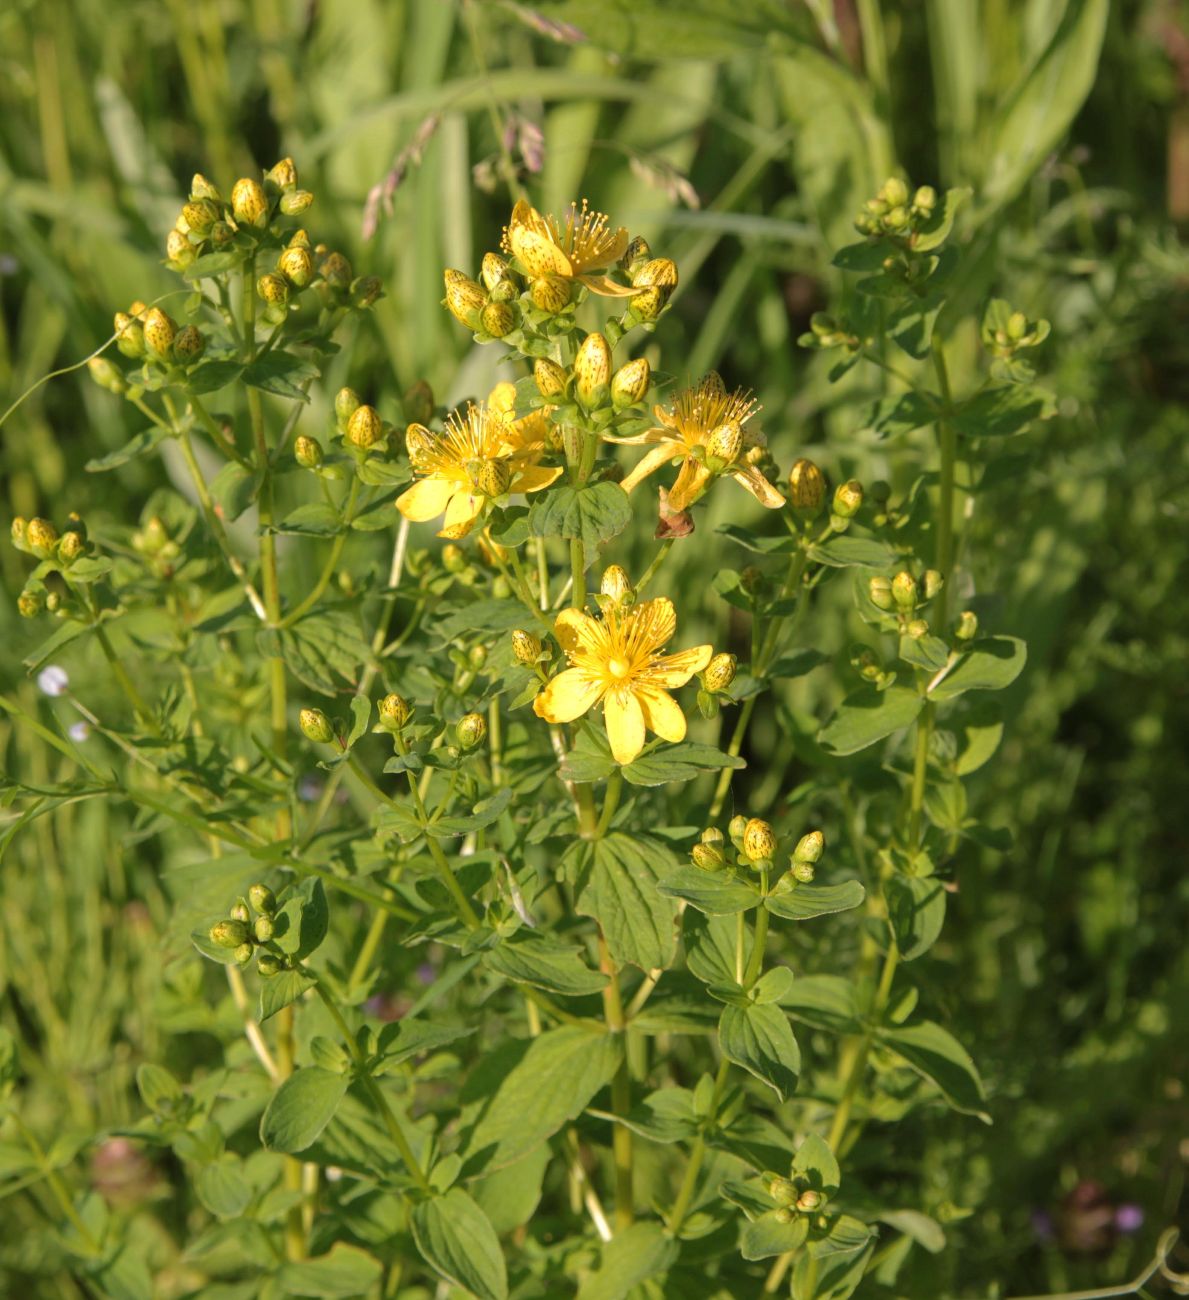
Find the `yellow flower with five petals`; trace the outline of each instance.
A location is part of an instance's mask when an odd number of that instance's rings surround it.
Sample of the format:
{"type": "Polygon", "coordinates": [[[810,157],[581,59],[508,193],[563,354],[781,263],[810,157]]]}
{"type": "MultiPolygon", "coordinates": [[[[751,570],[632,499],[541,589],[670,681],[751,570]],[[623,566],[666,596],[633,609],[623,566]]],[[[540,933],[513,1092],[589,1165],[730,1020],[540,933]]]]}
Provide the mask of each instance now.
{"type": "Polygon", "coordinates": [[[423,522],[445,515],[439,536],[457,540],[470,532],[491,500],[509,494],[534,492],[550,486],[563,472],[562,467],[545,467],[538,464],[546,449],[544,416],[537,412],[519,421],[512,417],[515,396],[512,384],[497,385],[486,404],[469,404],[464,412],[452,412],[447,418],[444,432],[436,432],[414,422],[406,431],[406,445],[417,480],[395,500],[398,511],[412,522],[423,522]]]}
{"type": "Polygon", "coordinates": [[[638,290],[620,285],[605,275],[594,274],[619,261],[628,246],[628,231],[621,227],[613,229],[606,215],[589,209],[586,201],[571,203],[561,221],[551,215],[544,216],[523,199],[516,203],[501,242],[503,249],[516,258],[531,280],[553,275],[567,281],[579,281],[596,293],[605,296],[630,296],[638,290]]]}
{"type": "Polygon", "coordinates": [[[553,724],[571,722],[601,702],[613,757],[620,764],[628,764],[643,750],[646,729],[671,742],[681,741],[686,735],[686,716],[668,691],[686,684],[694,674],[705,669],[713,653],[711,645],[703,645],[672,654],[662,653],[677,629],[673,602],[661,596],[624,611],[610,606],[599,620],[578,609],[564,609],[555,621],[555,635],[571,665],[552,678],[534,700],[534,713],[553,724]]]}
{"type": "Polygon", "coordinates": [[[682,390],[670,405],[653,407],[658,425],[637,436],[613,440],[624,445],[649,444],[652,448],[623,480],[622,486],[628,492],[666,463],[680,459],[680,470],[667,498],[669,509],[683,511],[699,499],[714,476],[730,475],[765,507],[778,508],[785,504],[784,497],[743,454],[747,448],[763,445],[759,437],[745,427],[760,408],[750,394],[740,389],[728,394],[718,373],[711,372],[697,384],[682,390]]]}

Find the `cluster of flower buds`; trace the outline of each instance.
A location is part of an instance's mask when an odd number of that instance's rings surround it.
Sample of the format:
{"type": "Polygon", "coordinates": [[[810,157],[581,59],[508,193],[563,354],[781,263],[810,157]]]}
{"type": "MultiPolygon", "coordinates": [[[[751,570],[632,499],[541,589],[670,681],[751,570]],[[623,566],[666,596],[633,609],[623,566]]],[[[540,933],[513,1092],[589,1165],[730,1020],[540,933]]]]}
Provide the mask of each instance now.
{"type": "Polygon", "coordinates": [[[794,1172],[790,1178],[771,1173],[766,1176],[765,1190],[776,1206],[775,1216],[781,1223],[791,1223],[797,1216],[818,1214],[824,1207],[828,1199],[824,1191],[810,1187],[808,1178],[803,1174],[794,1172]]]}
{"type": "Polygon", "coordinates": [[[862,339],[827,313],[817,312],[810,317],[810,331],[800,336],[798,341],[800,345],[818,350],[826,350],[844,346],[853,352],[862,346],[862,339]]]}
{"type": "Polygon", "coordinates": [[[876,652],[868,646],[857,644],[850,651],[850,664],[863,680],[875,686],[877,690],[883,691],[895,681],[897,675],[894,669],[887,669],[876,652]]]}
{"type": "Polygon", "coordinates": [[[170,577],[182,552],[179,541],[171,536],[165,522],[157,515],[153,514],[132,534],[131,543],[134,550],[141,555],[152,570],[160,577],[170,577]]]}
{"type": "Polygon", "coordinates": [[[68,580],[72,566],[92,551],[84,522],[77,513],[71,513],[61,534],[51,521],[38,517],[28,520],[18,516],[13,519],[10,534],[14,548],[40,561],[17,599],[18,612],[24,617],[33,619],[44,611],[64,618],[72,612],[71,589],[68,580]]]}
{"type": "Polygon", "coordinates": [[[997,378],[1005,378],[1015,382],[1025,382],[1034,377],[1034,370],[1028,362],[1018,356],[1020,352],[1039,346],[1050,334],[1050,324],[1046,319],[1031,320],[1023,313],[1013,309],[1007,301],[994,298],[988,305],[981,326],[981,338],[984,347],[993,358],[992,374],[997,378]]]}
{"type": "Polygon", "coordinates": [[[938,202],[938,196],[935,188],[925,185],[911,191],[908,184],[897,176],[887,180],[874,198],[867,201],[855,219],[855,226],[860,233],[870,236],[888,236],[906,242],[933,218],[938,202]]]}
{"type": "Polygon", "coordinates": [[[653,256],[647,241],[638,236],[629,243],[620,264],[636,292],[629,300],[629,316],[642,323],[654,323],[666,307],[678,283],[678,269],[671,259],[653,256]]]}
{"type": "Polygon", "coordinates": [[[869,579],[868,594],[873,605],[883,612],[894,615],[903,635],[918,639],[929,632],[928,621],[919,615],[918,611],[937,596],[944,586],[944,578],[937,570],[928,569],[917,578],[907,570],[900,571],[893,577],[877,576],[869,579]]]}
{"type": "MultiPolygon", "coordinates": [[[[145,360],[161,366],[192,366],[202,358],[206,345],[205,337],[196,325],[179,326],[168,314],[158,307],[148,308],[144,302],[137,300],[130,305],[127,312],[116,312],[113,319],[117,348],[125,356],[133,360],[145,360]]],[[[109,361],[106,366],[91,366],[91,373],[96,382],[110,391],[122,393],[128,386],[109,361]]]]}
{"type": "MultiPolygon", "coordinates": [[[[717,827],[705,828],[698,843],[691,849],[691,858],[695,866],[709,872],[746,868],[757,871],[771,871],[779,843],[769,822],[739,814],[730,821],[726,838],[717,827]],[[733,862],[727,846],[727,836],[735,851],[733,862]]],[[[813,831],[801,836],[789,860],[790,887],[794,882],[807,883],[814,879],[814,867],[824,851],[824,837],[820,831],[813,831]]]]}
{"type": "Polygon", "coordinates": [[[277,902],[272,890],[260,883],[250,886],[246,899],[241,897],[230,910],[228,918],[214,923],[208,933],[209,941],[216,946],[233,952],[236,963],[242,966],[248,963],[259,948],[257,968],[262,976],[273,976],[285,969],[285,961],[278,952],[270,948],[274,933],[277,902]]]}

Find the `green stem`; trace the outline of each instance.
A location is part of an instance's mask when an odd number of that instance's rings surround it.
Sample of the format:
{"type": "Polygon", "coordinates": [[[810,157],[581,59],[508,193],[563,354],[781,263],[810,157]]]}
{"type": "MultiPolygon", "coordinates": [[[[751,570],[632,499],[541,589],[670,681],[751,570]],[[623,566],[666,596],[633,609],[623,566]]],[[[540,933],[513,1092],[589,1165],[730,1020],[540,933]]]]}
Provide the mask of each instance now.
{"type": "Polygon", "coordinates": [[[243,466],[250,467],[250,462],[227,437],[196,394],[187,391],[186,395],[190,405],[220,450],[243,466]]]}
{"type": "Polygon", "coordinates": [[[953,527],[957,449],[956,433],[951,416],[952,408],[952,396],[943,345],[935,333],[932,343],[932,357],[943,400],[944,412],[937,422],[940,456],[938,522],[935,563],[946,582],[937,601],[939,623],[944,627],[948,592],[952,586],[952,570],[954,559],[954,531],[953,527]]]}
{"type": "MultiPolygon", "coordinates": [[[[744,989],[750,989],[759,977],[763,962],[769,922],[769,911],[762,903],[757,910],[754,931],[753,942],[748,965],[744,974],[743,985],[744,989]]],[[[768,887],[768,873],[765,869],[761,874],[761,893],[766,895],[768,887]]]]}
{"type": "Polygon", "coordinates": [[[101,1245],[95,1238],[77,1211],[69,1192],[58,1171],[47,1163],[45,1153],[36,1137],[15,1111],[10,1110],[9,1115],[24,1139],[31,1153],[43,1172],[46,1182],[64,1214],[86,1246],[90,1254],[97,1257],[101,1252],[101,1245]]]}
{"type": "Polygon", "coordinates": [[[356,505],[359,491],[359,479],[353,479],[349,490],[347,499],[341,512],[344,529],[335,537],[331,550],[315,585],[297,606],[286,614],[280,623],[280,627],[290,627],[307,613],[319,600],[333,577],[347,539],[347,527],[356,505]]]}
{"type": "Polygon", "coordinates": [[[730,1068],[730,1061],[724,1057],[719,1066],[708,1112],[702,1122],[701,1130],[691,1149],[690,1156],[679,1192],[668,1220],[667,1229],[671,1236],[677,1236],[688,1212],[696,1187],[698,1177],[704,1160],[706,1148],[705,1130],[714,1124],[730,1068]]]}
{"type": "Polygon", "coordinates": [[[622,768],[617,768],[608,779],[601,816],[595,830],[595,838],[602,838],[606,833],[617,810],[622,793],[623,785],[622,768]]]}
{"type": "Polygon", "coordinates": [[[322,982],[318,980],[313,987],[338,1027],[356,1066],[356,1076],[368,1093],[405,1165],[420,1190],[424,1193],[432,1192],[431,1184],[416,1157],[389,1103],[369,1071],[367,1059],[336,1003],[326,990],[322,982]]]}
{"type": "Polygon", "coordinates": [[[98,620],[98,610],[95,609],[93,627],[103,653],[117,680],[135,712],[153,734],[160,735],[160,730],[152,713],[121,662],[104,628],[98,620]]]}
{"type": "Polygon", "coordinates": [[[635,589],[638,596],[643,592],[655,575],[670,552],[674,544],[674,539],[670,538],[664,541],[637,584],[635,589]]]}
{"type": "Polygon", "coordinates": [[[368,931],[354,963],[348,981],[349,988],[354,989],[363,984],[387,924],[388,912],[380,909],[373,914],[368,931]]]}
{"type": "MultiPolygon", "coordinates": [[[[605,1021],[609,1032],[623,1036],[621,1060],[611,1083],[612,1112],[622,1120],[631,1110],[631,1093],[627,1057],[626,1024],[619,984],[618,971],[600,931],[599,942],[600,969],[608,976],[608,984],[603,992],[605,1021]]],[[[633,1190],[633,1134],[621,1121],[613,1125],[612,1141],[615,1172],[615,1213],[617,1228],[624,1229],[634,1222],[633,1190]]]]}

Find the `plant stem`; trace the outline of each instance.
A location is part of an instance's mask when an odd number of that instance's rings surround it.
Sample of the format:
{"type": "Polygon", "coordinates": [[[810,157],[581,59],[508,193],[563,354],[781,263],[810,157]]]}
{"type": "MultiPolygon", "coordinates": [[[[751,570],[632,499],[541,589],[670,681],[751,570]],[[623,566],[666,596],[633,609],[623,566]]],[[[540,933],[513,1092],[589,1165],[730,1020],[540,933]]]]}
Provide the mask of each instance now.
{"type": "Polygon", "coordinates": [[[608,779],[601,816],[595,830],[595,838],[602,838],[606,833],[611,823],[620,801],[623,787],[623,777],[621,768],[616,768],[608,779]]]}
{"type": "Polygon", "coordinates": [[[153,734],[160,735],[160,730],[151,711],[118,657],[106,631],[98,620],[98,610],[95,609],[93,627],[102,651],[118,682],[135,712],[153,734]]]}
{"type": "MultiPolygon", "coordinates": [[[[752,949],[743,980],[743,988],[750,989],[758,978],[762,967],[769,921],[769,911],[762,903],[757,910],[754,931],[752,949]]],[[[761,884],[762,892],[767,894],[767,871],[763,871],[761,884]]]]}
{"type": "Polygon", "coordinates": [[[674,545],[674,539],[670,538],[663,541],[657,552],[637,584],[636,589],[637,596],[644,591],[659,569],[674,545]]]}
{"type": "Polygon", "coordinates": [[[731,1063],[725,1056],[720,1063],[708,1112],[702,1123],[702,1127],[693,1145],[680,1189],[669,1218],[667,1228],[669,1235],[677,1236],[688,1212],[696,1187],[697,1181],[704,1159],[706,1147],[705,1130],[716,1122],[717,1112],[725,1086],[731,1063]]]}
{"type": "Polygon", "coordinates": [[[933,720],[933,705],[927,702],[916,725],[913,777],[910,791],[907,841],[909,852],[915,852],[920,846],[923,803],[927,784],[928,758],[933,720]]]}
{"type": "Polygon", "coordinates": [[[373,914],[368,931],[354,963],[348,981],[349,988],[354,989],[362,984],[378,947],[387,923],[388,915],[386,911],[380,910],[373,914]]]}
{"type": "Polygon", "coordinates": [[[319,577],[314,586],[296,607],[288,612],[280,622],[279,627],[289,627],[295,623],[317,603],[332,579],[347,538],[347,527],[357,502],[359,490],[359,480],[353,477],[346,501],[341,511],[344,528],[336,536],[319,577]]]}
{"type": "Polygon", "coordinates": [[[356,1076],[363,1085],[384,1123],[386,1129],[410,1174],[421,1191],[427,1193],[432,1191],[431,1185],[416,1157],[389,1103],[370,1072],[367,1059],[335,1001],[326,990],[322,982],[318,980],[313,987],[338,1027],[356,1066],[356,1076]]]}
{"type": "Polygon", "coordinates": [[[935,563],[946,582],[937,600],[938,621],[942,626],[945,622],[948,592],[952,585],[952,569],[954,558],[954,536],[953,523],[957,446],[956,433],[951,416],[952,408],[952,395],[943,346],[939,337],[935,333],[932,342],[932,357],[943,399],[943,413],[937,422],[940,456],[938,522],[935,563]]]}
{"type": "MultiPolygon", "coordinates": [[[[598,944],[601,970],[608,976],[608,984],[603,992],[605,1021],[609,1032],[623,1035],[622,1057],[611,1084],[612,1112],[621,1119],[630,1112],[631,1100],[627,1056],[626,1027],[616,965],[611,957],[604,938],[600,932],[598,944]]],[[[617,1227],[621,1229],[630,1226],[634,1220],[633,1191],[633,1136],[631,1131],[620,1121],[613,1126],[612,1142],[615,1171],[615,1215],[617,1227]]]]}
{"type": "Polygon", "coordinates": [[[101,1252],[101,1245],[95,1238],[79,1214],[71,1196],[57,1169],[51,1167],[47,1164],[45,1152],[36,1137],[14,1110],[9,1110],[8,1115],[21,1133],[31,1153],[41,1168],[47,1183],[64,1215],[76,1231],[92,1256],[98,1257],[101,1252]]]}

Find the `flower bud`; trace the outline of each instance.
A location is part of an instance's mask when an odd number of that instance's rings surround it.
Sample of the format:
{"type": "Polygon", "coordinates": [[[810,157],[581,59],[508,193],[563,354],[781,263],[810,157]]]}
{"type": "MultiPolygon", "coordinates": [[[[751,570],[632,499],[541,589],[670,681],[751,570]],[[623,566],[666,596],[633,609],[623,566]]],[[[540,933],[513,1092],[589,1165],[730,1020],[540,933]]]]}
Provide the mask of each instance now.
{"type": "Polygon", "coordinates": [[[268,224],[268,200],[260,183],[250,178],[242,178],[234,184],[231,194],[231,208],[236,221],[241,225],[263,228],[268,224]]]}
{"type": "Polygon", "coordinates": [[[251,959],[253,952],[253,948],[251,942],[245,942],[236,949],[234,955],[236,963],[242,966],[247,964],[251,959]]]}
{"type": "Polygon", "coordinates": [[[600,585],[601,594],[613,601],[618,605],[629,603],[634,599],[635,591],[625,570],[620,565],[610,565],[603,572],[600,585]]]}
{"type": "Polygon", "coordinates": [[[794,850],[793,855],[794,860],[813,864],[820,860],[824,849],[824,836],[819,829],[806,834],[800,838],[794,850]]]}
{"type": "Polygon", "coordinates": [[[212,226],[208,236],[213,246],[217,248],[223,247],[235,239],[235,232],[229,224],[223,221],[218,221],[212,226]]]}
{"type": "Polygon", "coordinates": [[[909,196],[908,187],[902,179],[893,176],[885,182],[879,193],[879,197],[890,209],[906,204],[909,196]]]}
{"type": "Polygon", "coordinates": [[[815,876],[815,870],[812,863],[801,861],[794,861],[791,866],[791,872],[795,880],[800,883],[811,883],[815,876]]]}
{"type": "Polygon", "coordinates": [[[472,712],[465,715],[456,723],[455,732],[459,744],[465,749],[471,749],[483,741],[487,733],[487,722],[481,714],[472,712]]]}
{"type": "Polygon", "coordinates": [[[232,920],[248,923],[251,919],[251,913],[245,900],[241,898],[231,908],[229,914],[232,920]]]}
{"type": "Polygon", "coordinates": [[[454,574],[461,573],[467,566],[467,561],[465,553],[460,547],[450,542],[441,551],[443,565],[447,572],[454,574]]]}
{"type": "Polygon", "coordinates": [[[493,252],[487,252],[483,258],[481,266],[481,280],[489,292],[493,291],[501,284],[510,282],[514,284],[511,271],[507,261],[498,254],[493,252]]]}
{"type": "Polygon", "coordinates": [[[832,510],[833,514],[844,519],[852,518],[859,510],[863,501],[863,488],[860,482],[852,479],[839,485],[834,493],[832,510]]]}
{"type": "Polygon", "coordinates": [[[148,353],[161,360],[168,360],[171,355],[173,342],[177,332],[177,327],[171,318],[159,308],[155,307],[148,311],[143,320],[144,343],[148,353]]]}
{"type": "Polygon", "coordinates": [[[184,205],[181,212],[182,217],[188,230],[200,236],[205,236],[221,214],[217,203],[207,198],[193,199],[184,205]]]}
{"type": "Polygon", "coordinates": [[[868,592],[871,602],[878,608],[884,611],[891,611],[896,603],[892,590],[892,581],[883,575],[870,578],[868,585],[868,592]]]}
{"type": "Polygon", "coordinates": [[[412,422],[419,422],[423,424],[432,418],[434,407],[434,397],[432,388],[426,380],[422,379],[415,382],[403,395],[402,402],[406,418],[412,422]]]}
{"type": "Polygon", "coordinates": [[[655,258],[642,263],[631,275],[632,287],[641,288],[657,287],[671,292],[678,284],[678,271],[675,263],[667,258],[655,258]]]}
{"type": "Polygon", "coordinates": [[[105,357],[91,357],[88,362],[88,367],[91,377],[96,384],[114,394],[121,395],[127,390],[127,384],[120,369],[109,359],[105,357]]]}
{"type": "Polygon", "coordinates": [[[895,575],[891,583],[891,592],[894,602],[903,609],[911,609],[915,607],[917,599],[918,589],[916,581],[908,571],[901,571],[895,575]]]}
{"type": "Polygon", "coordinates": [[[286,216],[297,216],[306,211],[314,201],[314,196],[311,192],[303,190],[294,190],[283,193],[279,203],[280,212],[286,216]]]}
{"type": "Polygon", "coordinates": [[[728,835],[735,846],[741,849],[749,818],[742,814],[738,814],[731,819],[728,825],[728,835]]]}
{"type": "Polygon", "coordinates": [[[196,173],[192,178],[189,197],[193,200],[208,199],[216,203],[221,201],[220,191],[201,173],[196,173]]]}
{"type": "Polygon", "coordinates": [[[703,675],[703,680],[707,690],[716,693],[725,692],[735,679],[737,668],[737,657],[732,653],[722,652],[712,657],[703,675]]]}
{"type": "Polygon", "coordinates": [[[30,549],[42,559],[49,559],[54,554],[59,538],[58,531],[51,522],[39,517],[29,520],[25,534],[25,540],[30,549]]]}
{"type": "Polygon", "coordinates": [[[711,468],[727,467],[735,462],[743,448],[743,435],[742,428],[738,421],[730,420],[712,431],[706,441],[706,449],[707,461],[711,468]]]}
{"type": "Polygon", "coordinates": [[[39,615],[45,607],[45,599],[39,591],[26,590],[21,592],[17,600],[17,609],[21,617],[28,618],[33,618],[39,615]]]}
{"type": "Polygon", "coordinates": [[[647,393],[651,380],[651,372],[649,363],[646,358],[640,357],[626,363],[615,372],[611,382],[611,390],[612,402],[616,409],[623,409],[639,403],[647,393]]]}
{"type": "Polygon", "coordinates": [[[383,281],[377,276],[362,276],[353,281],[350,287],[351,305],[358,309],[365,309],[373,305],[383,293],[383,281]]]}
{"type": "Polygon", "coordinates": [[[764,589],[766,582],[764,574],[757,566],[747,565],[739,574],[741,587],[748,596],[754,597],[764,589]]]}
{"type": "Polygon", "coordinates": [[[257,960],[257,971],[263,978],[271,978],[282,972],[285,968],[282,959],[274,953],[261,953],[257,960]]]}
{"type": "Polygon", "coordinates": [[[296,187],[298,180],[297,170],[293,158],[285,157],[275,164],[266,174],[266,181],[270,182],[279,190],[290,190],[296,187]]]}
{"type": "Polygon", "coordinates": [[[383,424],[376,410],[371,405],[361,404],[354,410],[347,423],[346,438],[355,446],[363,450],[368,450],[377,444],[383,437],[383,424]]]}
{"type": "Polygon", "coordinates": [[[318,469],[322,465],[324,457],[321,445],[313,438],[306,435],[298,435],[294,444],[294,456],[298,465],[304,468],[312,470],[318,469]]]}
{"type": "Polygon", "coordinates": [[[58,543],[57,552],[58,559],[67,565],[86,551],[86,543],[82,535],[77,531],[70,530],[65,532],[58,543]]]}
{"type": "Polygon", "coordinates": [[[271,917],[263,915],[254,920],[253,933],[257,942],[266,943],[272,939],[274,931],[274,923],[271,917]]]}
{"type": "Polygon", "coordinates": [[[172,267],[177,270],[183,270],[194,262],[197,257],[197,251],[190,242],[186,235],[175,229],[167,234],[165,247],[166,255],[172,267]]]}
{"type": "Polygon", "coordinates": [[[172,350],[174,360],[180,364],[187,365],[193,364],[201,358],[205,349],[205,339],[200,330],[194,325],[189,325],[182,328],[175,337],[172,350]]]}
{"type": "Polygon", "coordinates": [[[258,913],[265,915],[272,915],[276,910],[276,899],[272,889],[261,883],[256,883],[249,887],[247,898],[252,908],[258,913]]]}
{"type": "Polygon", "coordinates": [[[378,707],[379,718],[382,726],[387,730],[400,731],[408,721],[412,711],[407,701],[397,693],[390,693],[382,698],[378,707]]]}
{"type": "Polygon", "coordinates": [[[919,639],[927,634],[929,630],[928,622],[924,619],[917,618],[908,622],[904,630],[906,635],[913,639],[919,639]]]}
{"type": "Polygon", "coordinates": [[[508,303],[500,301],[491,301],[485,306],[480,314],[480,324],[484,332],[497,339],[502,339],[516,329],[516,313],[508,303]]]}
{"type": "Polygon", "coordinates": [[[641,235],[632,238],[619,262],[620,267],[630,274],[650,260],[652,256],[649,244],[641,235]]]}
{"type": "Polygon", "coordinates": [[[570,301],[572,290],[571,282],[560,276],[548,274],[533,280],[530,286],[530,299],[537,309],[548,314],[556,314],[563,310],[570,301]]]}
{"type": "Polygon", "coordinates": [[[256,284],[256,290],[261,299],[272,306],[283,306],[287,304],[290,294],[290,287],[288,281],[281,275],[273,273],[266,273],[258,278],[256,284]]]}
{"type": "Polygon", "coordinates": [[[348,387],[344,387],[336,394],[334,406],[337,419],[344,426],[361,406],[361,400],[355,391],[348,387]]]}
{"type": "Polygon", "coordinates": [[[333,288],[345,288],[349,286],[353,277],[351,264],[345,256],[338,252],[330,252],[321,262],[318,269],[323,280],[333,288]]]}
{"type": "Polygon", "coordinates": [[[306,287],[313,277],[314,271],[313,260],[309,249],[299,246],[290,246],[281,253],[277,265],[278,272],[293,285],[299,289],[306,287]]]}
{"type": "Polygon", "coordinates": [[[800,1193],[796,1202],[797,1210],[808,1213],[815,1211],[821,1207],[825,1199],[821,1193],[813,1189],[806,1189],[800,1193]]]}
{"type": "Polygon", "coordinates": [[[539,637],[532,633],[522,629],[514,629],[511,634],[511,641],[513,656],[517,662],[525,666],[533,666],[538,662],[542,652],[542,643],[539,637]]]}
{"type": "Polygon", "coordinates": [[[776,840],[773,830],[767,822],[757,818],[751,818],[746,823],[743,835],[743,852],[754,862],[769,861],[775,852],[776,840]]]}
{"type": "Polygon", "coordinates": [[[470,667],[476,670],[481,669],[486,662],[488,653],[486,646],[479,644],[475,644],[469,651],[467,655],[467,661],[470,667]]]}
{"type": "Polygon", "coordinates": [[[481,494],[488,497],[499,497],[507,492],[511,483],[511,469],[505,460],[485,460],[479,466],[474,478],[475,489],[481,494]]]}
{"type": "Polygon", "coordinates": [[[802,512],[811,518],[817,515],[824,505],[827,488],[824,476],[819,468],[810,459],[800,458],[792,466],[789,476],[789,501],[795,511],[802,512]]]}
{"type": "Polygon", "coordinates": [[[671,291],[666,288],[655,286],[646,289],[631,297],[629,306],[640,321],[653,321],[657,319],[666,306],[671,291]]]}
{"type": "Polygon", "coordinates": [[[15,546],[20,547],[25,547],[27,539],[28,521],[20,516],[15,516],[12,521],[10,531],[12,540],[15,546]]]}
{"type": "Polygon", "coordinates": [[[208,935],[211,942],[216,946],[228,949],[236,949],[246,942],[249,932],[247,924],[239,920],[229,919],[220,921],[211,926],[208,935]]]}
{"type": "Polygon", "coordinates": [[[978,634],[978,617],[973,611],[966,610],[961,613],[957,622],[954,634],[957,639],[964,641],[971,640],[978,634]]]}
{"type": "Polygon", "coordinates": [[[920,216],[929,216],[936,206],[937,196],[935,189],[931,186],[926,185],[918,188],[913,196],[912,209],[914,214],[920,216]]]}
{"type": "Polygon", "coordinates": [[[924,600],[929,601],[938,595],[944,586],[944,576],[936,570],[929,569],[922,574],[918,586],[924,600]]]}
{"type": "Polygon", "coordinates": [[[120,352],[131,359],[139,359],[145,355],[145,343],[142,323],[131,315],[118,311],[114,317],[114,328],[117,334],[117,345],[120,352]]]}
{"type": "Polygon", "coordinates": [[[321,744],[330,743],[334,738],[334,732],[329,720],[321,710],[316,708],[305,708],[299,712],[299,725],[306,738],[312,742],[321,744]]]}
{"type": "Polygon", "coordinates": [[[479,315],[486,303],[488,297],[480,285],[459,271],[447,268],[444,272],[445,292],[445,305],[459,322],[472,330],[477,328],[479,323],[479,315]]]}
{"type": "Polygon", "coordinates": [[[701,832],[700,839],[700,843],[720,846],[725,844],[725,838],[722,831],[717,827],[707,827],[701,832]]]}
{"type": "Polygon", "coordinates": [[[787,1207],[795,1204],[798,1196],[798,1190],[795,1184],[787,1178],[775,1177],[768,1182],[766,1189],[769,1196],[775,1201],[778,1206],[787,1207]]]}
{"type": "Polygon", "coordinates": [[[717,845],[705,843],[698,843],[691,848],[691,858],[695,866],[702,870],[709,871],[718,871],[724,869],[727,864],[726,858],[721,848],[717,845]]]}
{"type": "Polygon", "coordinates": [[[573,366],[575,378],[575,392],[580,402],[589,409],[601,405],[606,398],[611,374],[611,350],[603,335],[596,332],[587,335],[577,352],[573,366]]]}

